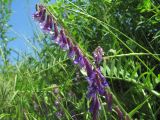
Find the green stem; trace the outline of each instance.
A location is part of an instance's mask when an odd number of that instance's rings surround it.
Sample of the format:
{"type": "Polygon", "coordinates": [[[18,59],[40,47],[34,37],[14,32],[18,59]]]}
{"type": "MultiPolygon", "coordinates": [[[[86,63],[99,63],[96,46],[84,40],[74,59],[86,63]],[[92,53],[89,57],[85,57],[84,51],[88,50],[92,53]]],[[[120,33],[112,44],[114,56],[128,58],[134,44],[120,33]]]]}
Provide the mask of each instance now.
{"type": "MultiPolygon", "coordinates": [[[[135,56],[147,56],[152,54],[146,53],[127,53],[129,54],[125,54],[115,55],[103,57],[103,59],[106,59],[118,57],[122,57],[135,56]]],[[[160,56],[160,54],[153,54],[159,56],[160,56]]]]}

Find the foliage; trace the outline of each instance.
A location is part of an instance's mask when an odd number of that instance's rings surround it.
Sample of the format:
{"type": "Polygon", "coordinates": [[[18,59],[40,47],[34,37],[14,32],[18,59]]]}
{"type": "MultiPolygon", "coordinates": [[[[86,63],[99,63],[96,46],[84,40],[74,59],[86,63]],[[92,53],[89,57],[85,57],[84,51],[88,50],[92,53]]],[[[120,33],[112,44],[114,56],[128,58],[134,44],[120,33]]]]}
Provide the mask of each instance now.
{"type": "MultiPolygon", "coordinates": [[[[155,0],[128,0],[76,0],[72,1],[66,0],[59,0],[52,4],[46,4],[50,1],[43,1],[43,4],[47,5],[48,12],[52,13],[59,23],[63,26],[70,37],[76,41],[86,55],[88,57],[93,61],[91,56],[93,51],[97,46],[101,46],[104,50],[105,54],[101,68],[103,73],[109,82],[112,91],[118,102],[127,113],[134,119],[151,119],[155,120],[159,118],[160,108],[159,106],[160,102],[160,72],[160,59],[159,54],[160,48],[159,44],[160,40],[159,20],[160,18],[159,13],[160,11],[159,2],[155,0]]],[[[61,51],[50,39],[48,35],[43,35],[37,30],[30,46],[34,51],[34,56],[30,55],[26,55],[21,61],[17,61],[15,65],[9,62],[8,57],[10,54],[7,45],[10,40],[6,35],[6,31],[9,29],[4,26],[8,21],[10,14],[7,1],[2,1],[4,9],[0,9],[1,17],[5,19],[0,19],[1,33],[0,41],[4,47],[1,47],[0,55],[3,61],[7,61],[7,64],[1,64],[0,77],[0,119],[61,119],[68,120],[73,119],[77,120],[82,119],[86,120],[91,119],[91,115],[88,111],[89,102],[86,99],[87,83],[83,75],[83,71],[79,71],[78,68],[72,65],[65,52],[61,51]],[[35,39],[38,44],[37,47],[34,43],[35,39]],[[42,47],[39,52],[38,46],[42,47]]],[[[103,103],[99,114],[99,119],[118,119],[115,110],[112,114],[108,111],[107,106],[102,98],[101,102],[103,103]]]]}

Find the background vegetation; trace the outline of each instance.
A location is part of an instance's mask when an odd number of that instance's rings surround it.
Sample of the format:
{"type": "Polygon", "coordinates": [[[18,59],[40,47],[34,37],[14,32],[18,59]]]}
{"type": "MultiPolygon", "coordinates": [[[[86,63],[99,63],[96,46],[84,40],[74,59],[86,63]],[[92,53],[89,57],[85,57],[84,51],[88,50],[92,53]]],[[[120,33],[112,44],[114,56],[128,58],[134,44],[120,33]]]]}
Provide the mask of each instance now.
{"type": "MultiPolygon", "coordinates": [[[[92,53],[97,46],[100,46],[104,49],[105,55],[101,68],[103,73],[108,81],[112,91],[123,108],[133,119],[143,120],[157,120],[160,116],[160,49],[160,2],[157,0],[78,0],[71,1],[67,0],[58,0],[52,4],[47,4],[50,0],[45,0],[40,2],[47,5],[48,11],[54,15],[59,23],[64,27],[67,32],[79,45],[87,55],[87,56],[91,58],[92,53]]],[[[12,1],[6,0],[2,0],[0,3],[0,72],[0,119],[13,119],[17,120],[26,119],[42,119],[83,120],[90,120],[91,116],[88,110],[89,102],[86,98],[87,88],[87,82],[78,67],[72,65],[71,61],[67,57],[66,53],[61,50],[50,40],[49,36],[42,34],[38,29],[34,32],[34,36],[30,43],[29,47],[33,49],[33,54],[24,56],[22,60],[16,61],[14,65],[10,60],[10,54],[12,50],[8,48],[8,43],[15,39],[7,37],[7,32],[12,26],[6,26],[11,14],[9,7],[12,1]],[[38,47],[42,48],[39,51],[38,47]]],[[[102,120],[107,119],[111,120],[118,119],[116,113],[113,111],[112,113],[108,112],[107,106],[103,100],[104,104],[100,111],[99,119],[102,120]]]]}

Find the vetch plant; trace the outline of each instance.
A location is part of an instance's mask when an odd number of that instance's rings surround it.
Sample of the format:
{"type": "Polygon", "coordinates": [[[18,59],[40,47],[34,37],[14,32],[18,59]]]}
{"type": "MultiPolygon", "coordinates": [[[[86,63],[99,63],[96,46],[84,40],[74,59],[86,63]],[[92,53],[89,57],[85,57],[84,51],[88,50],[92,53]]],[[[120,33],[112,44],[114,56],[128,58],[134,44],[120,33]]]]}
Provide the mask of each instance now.
{"type": "Polygon", "coordinates": [[[93,54],[95,61],[96,66],[98,67],[98,66],[101,62],[103,58],[101,57],[105,54],[104,53],[103,49],[99,46],[98,46],[93,53],[93,54]]]}
{"type": "MultiPolygon", "coordinates": [[[[108,105],[109,111],[112,111],[112,102],[113,98],[112,94],[108,91],[106,91],[106,88],[110,88],[109,87],[108,83],[102,73],[100,68],[100,64],[102,60],[102,56],[104,55],[103,49],[99,46],[97,47],[93,53],[93,56],[95,65],[91,64],[91,63],[87,57],[86,57],[77,44],[74,44],[71,40],[65,33],[65,32],[64,28],[63,28],[59,30],[57,29],[59,28],[55,19],[49,14],[47,14],[47,12],[46,8],[42,5],[36,5],[36,12],[33,16],[34,19],[38,22],[39,22],[40,28],[45,32],[43,33],[48,33],[53,41],[55,43],[60,46],[61,49],[68,52],[68,56],[72,61],[73,59],[73,63],[79,66],[81,70],[82,69],[85,70],[87,77],[86,75],[86,79],[88,83],[88,89],[87,98],[91,101],[89,110],[92,114],[92,116],[93,120],[97,120],[98,118],[98,112],[101,107],[100,98],[100,96],[103,96],[105,99],[108,105]]],[[[120,109],[116,110],[119,117],[120,115],[120,109]]]]}

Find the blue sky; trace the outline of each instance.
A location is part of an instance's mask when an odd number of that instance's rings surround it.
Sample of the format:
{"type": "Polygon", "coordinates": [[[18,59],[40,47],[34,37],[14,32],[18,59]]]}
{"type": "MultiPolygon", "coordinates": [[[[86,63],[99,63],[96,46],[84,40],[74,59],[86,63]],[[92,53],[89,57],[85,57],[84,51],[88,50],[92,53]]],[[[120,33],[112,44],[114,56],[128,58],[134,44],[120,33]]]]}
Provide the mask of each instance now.
{"type": "MultiPolygon", "coordinates": [[[[22,37],[31,38],[33,37],[33,27],[31,26],[31,22],[34,26],[34,21],[32,19],[32,14],[34,13],[35,9],[35,4],[38,3],[38,0],[23,0],[23,2],[20,0],[13,0],[11,7],[12,7],[12,14],[10,19],[9,24],[12,25],[12,30],[9,31],[9,36],[11,37],[15,37],[17,38],[13,41],[9,43],[9,47],[14,49],[20,52],[27,52],[27,45],[24,38],[22,37]]],[[[13,51],[11,55],[12,60],[17,57],[17,56],[13,51]]]]}
{"type": "MultiPolygon", "coordinates": [[[[32,18],[32,15],[35,11],[35,5],[40,1],[38,0],[13,0],[11,7],[12,7],[12,14],[9,23],[12,27],[13,30],[9,30],[9,36],[12,37],[16,37],[16,40],[13,41],[9,43],[9,47],[15,49],[16,51],[29,53],[32,52],[29,48],[24,38],[32,38],[33,36],[33,28],[35,28],[35,22],[32,18]],[[31,26],[33,25],[34,27],[31,26]]],[[[17,54],[13,52],[12,51],[11,58],[12,60],[17,57],[17,54]]],[[[52,0],[52,4],[53,2],[55,0],[52,0]]]]}

